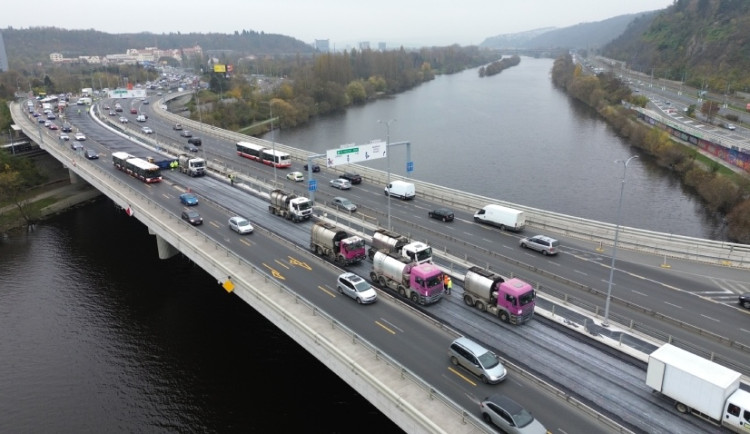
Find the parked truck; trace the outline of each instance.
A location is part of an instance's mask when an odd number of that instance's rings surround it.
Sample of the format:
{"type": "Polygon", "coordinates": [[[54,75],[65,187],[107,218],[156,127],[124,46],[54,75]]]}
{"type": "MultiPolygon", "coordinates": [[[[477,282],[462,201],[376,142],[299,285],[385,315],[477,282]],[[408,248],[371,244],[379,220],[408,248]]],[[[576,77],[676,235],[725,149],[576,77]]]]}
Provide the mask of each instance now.
{"type": "Polygon", "coordinates": [[[179,166],[178,159],[170,157],[160,156],[155,157],[149,156],[144,159],[152,164],[156,165],[160,168],[166,170],[177,168],[179,166]]]}
{"type": "Polygon", "coordinates": [[[269,210],[272,214],[281,216],[289,220],[297,222],[309,219],[312,215],[312,202],[308,199],[304,197],[300,197],[294,194],[285,192],[279,189],[270,192],[270,201],[269,210]]]}
{"type": "Polygon", "coordinates": [[[475,266],[468,269],[464,279],[464,301],[466,305],[473,306],[482,311],[488,312],[496,316],[504,322],[520,325],[532,319],[534,314],[536,294],[532,286],[516,277],[508,279],[496,273],[475,266]]]}
{"type": "Polygon", "coordinates": [[[192,156],[188,154],[180,154],[178,157],[178,163],[180,172],[187,174],[193,177],[204,176],[206,173],[206,163],[205,159],[192,156]]]}
{"type": "Polygon", "coordinates": [[[366,251],[364,239],[355,235],[350,235],[342,229],[330,223],[322,222],[318,222],[312,226],[311,235],[310,248],[315,254],[325,257],[334,262],[341,265],[350,265],[362,261],[366,256],[366,251]]]}
{"type": "Polygon", "coordinates": [[[373,259],[376,252],[385,249],[390,252],[410,259],[416,263],[432,262],[432,250],[430,246],[421,242],[412,242],[406,237],[397,233],[389,231],[385,229],[378,229],[373,232],[371,246],[368,252],[369,259],[373,259]]]}
{"type": "Polygon", "coordinates": [[[408,259],[385,250],[381,250],[375,253],[373,260],[373,266],[370,276],[372,282],[396,291],[402,296],[410,299],[414,302],[424,305],[432,304],[440,300],[444,294],[443,273],[440,268],[431,263],[416,264],[408,259]]]}
{"type": "Polygon", "coordinates": [[[739,433],[747,433],[749,428],[746,417],[750,412],[750,393],[740,389],[741,374],[724,366],[669,344],[664,344],[649,355],[646,377],[646,384],[655,391],[675,401],[675,408],[682,413],[692,413],[739,433]]]}
{"type": "Polygon", "coordinates": [[[504,230],[508,230],[518,232],[522,231],[525,225],[525,214],[523,211],[494,204],[490,204],[477,211],[474,215],[474,221],[492,225],[504,230]]]}

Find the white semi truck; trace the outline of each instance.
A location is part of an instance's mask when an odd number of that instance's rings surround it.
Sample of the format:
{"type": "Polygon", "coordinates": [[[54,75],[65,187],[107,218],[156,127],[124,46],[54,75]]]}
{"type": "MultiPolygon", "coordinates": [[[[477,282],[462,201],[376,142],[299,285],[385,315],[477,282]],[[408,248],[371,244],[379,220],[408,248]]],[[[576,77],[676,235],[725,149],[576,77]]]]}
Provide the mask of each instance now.
{"type": "Polygon", "coordinates": [[[269,210],[272,214],[281,216],[288,220],[298,222],[312,218],[312,202],[308,199],[304,197],[300,197],[294,194],[285,192],[279,189],[270,192],[270,201],[269,210]]]}
{"type": "Polygon", "coordinates": [[[740,389],[741,374],[735,371],[670,344],[665,344],[649,355],[646,379],[646,384],[656,392],[674,400],[676,409],[682,413],[692,413],[738,433],[747,433],[750,428],[750,393],[740,389]]]}
{"type": "Polygon", "coordinates": [[[370,260],[374,258],[375,253],[384,249],[390,252],[409,259],[416,263],[432,262],[432,250],[430,246],[421,242],[413,242],[403,235],[383,229],[378,229],[373,232],[371,246],[368,252],[370,260]]]}
{"type": "Polygon", "coordinates": [[[178,156],[178,163],[180,172],[187,174],[193,177],[204,176],[206,173],[206,163],[205,159],[192,156],[188,154],[182,154],[178,156]]]}

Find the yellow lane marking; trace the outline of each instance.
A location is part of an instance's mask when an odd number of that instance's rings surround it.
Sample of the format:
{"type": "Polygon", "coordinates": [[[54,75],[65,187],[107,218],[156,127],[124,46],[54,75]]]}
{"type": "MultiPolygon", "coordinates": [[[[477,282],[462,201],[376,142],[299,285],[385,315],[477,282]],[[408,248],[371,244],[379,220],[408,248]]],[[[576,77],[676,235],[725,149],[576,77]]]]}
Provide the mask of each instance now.
{"type": "Polygon", "coordinates": [[[334,298],[336,297],[336,296],[335,292],[331,291],[324,287],[319,285],[318,288],[330,296],[334,298]]]}
{"type": "Polygon", "coordinates": [[[248,241],[245,241],[247,240],[243,238],[239,240],[241,241],[240,242],[244,244],[249,247],[252,246],[252,243],[248,241]]]}
{"type": "Polygon", "coordinates": [[[285,277],[275,269],[265,263],[263,263],[264,267],[265,267],[271,271],[272,275],[276,278],[281,280],[285,280],[285,277]]]}
{"type": "Polygon", "coordinates": [[[388,332],[395,335],[397,333],[385,325],[378,321],[375,322],[375,323],[382,328],[388,332]]]}
{"type": "Polygon", "coordinates": [[[450,367],[447,369],[455,374],[467,382],[474,386],[477,386],[477,383],[473,381],[469,378],[464,375],[452,367],[450,367]]]}
{"type": "Polygon", "coordinates": [[[288,256],[289,260],[289,263],[293,265],[299,266],[308,270],[308,271],[312,271],[312,267],[305,262],[301,261],[290,256],[288,256]]]}

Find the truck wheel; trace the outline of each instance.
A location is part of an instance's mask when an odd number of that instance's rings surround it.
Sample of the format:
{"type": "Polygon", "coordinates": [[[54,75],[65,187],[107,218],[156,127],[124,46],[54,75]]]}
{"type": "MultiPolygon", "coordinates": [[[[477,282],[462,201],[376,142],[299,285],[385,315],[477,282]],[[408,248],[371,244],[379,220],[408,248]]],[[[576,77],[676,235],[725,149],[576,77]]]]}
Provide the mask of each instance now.
{"type": "Polygon", "coordinates": [[[464,301],[467,306],[473,306],[474,304],[472,299],[469,295],[465,295],[464,297],[464,301]]]}
{"type": "Polygon", "coordinates": [[[500,311],[498,314],[499,319],[503,322],[508,323],[509,321],[509,314],[505,311],[500,311]]]}
{"type": "Polygon", "coordinates": [[[371,272],[370,275],[370,279],[372,283],[378,284],[378,277],[376,273],[375,272],[371,272]]]}
{"type": "Polygon", "coordinates": [[[410,297],[411,301],[415,303],[419,303],[419,298],[417,294],[416,293],[412,293],[410,297]]]}
{"type": "Polygon", "coordinates": [[[379,276],[378,281],[381,287],[385,288],[387,287],[386,280],[383,276],[379,276]]]}
{"type": "Polygon", "coordinates": [[[340,264],[345,265],[345,259],[342,255],[338,255],[337,260],[340,264]]]}
{"type": "Polygon", "coordinates": [[[398,292],[402,297],[406,298],[406,292],[404,287],[403,286],[399,286],[398,288],[398,292]]]}
{"type": "Polygon", "coordinates": [[[477,309],[483,312],[486,310],[485,307],[484,303],[480,301],[478,301],[475,306],[477,309]]]}
{"type": "Polygon", "coordinates": [[[689,408],[684,404],[679,402],[676,402],[675,405],[676,410],[681,413],[687,413],[689,412],[689,408]]]}
{"type": "Polygon", "coordinates": [[[450,360],[451,362],[454,366],[458,366],[458,361],[456,357],[455,356],[451,356],[450,360]]]}

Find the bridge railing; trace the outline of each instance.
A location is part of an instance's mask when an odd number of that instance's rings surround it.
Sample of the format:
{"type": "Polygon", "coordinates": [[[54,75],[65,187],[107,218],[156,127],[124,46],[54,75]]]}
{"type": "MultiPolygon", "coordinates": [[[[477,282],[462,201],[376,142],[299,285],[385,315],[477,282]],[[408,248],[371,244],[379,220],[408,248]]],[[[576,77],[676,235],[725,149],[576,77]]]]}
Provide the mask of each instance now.
{"type": "MultiPolygon", "coordinates": [[[[611,247],[613,243],[616,225],[534,208],[456,190],[426,182],[391,174],[391,179],[403,179],[416,184],[418,195],[459,210],[473,212],[491,203],[497,204],[523,210],[526,214],[526,220],[529,227],[556,233],[594,243],[600,248],[611,247]]],[[[652,254],[660,257],[687,259],[711,264],[741,268],[750,268],[750,245],[704,239],[652,231],[624,226],[619,229],[618,248],[652,254]]],[[[171,121],[186,124],[195,130],[200,128],[205,132],[230,141],[247,141],[271,147],[272,142],[237,133],[232,132],[190,120],[162,109],[160,104],[153,104],[154,108],[158,113],[171,121]]],[[[385,172],[356,164],[357,171],[368,181],[377,184],[385,185],[387,176],[385,172]]],[[[290,153],[298,162],[305,162],[312,153],[287,146],[280,143],[273,143],[276,149],[290,153]]],[[[338,168],[328,168],[334,173],[344,173],[338,168]]],[[[325,166],[325,162],[320,158],[321,167],[325,166]]],[[[168,98],[177,98],[181,95],[173,95],[168,98]]]]}

